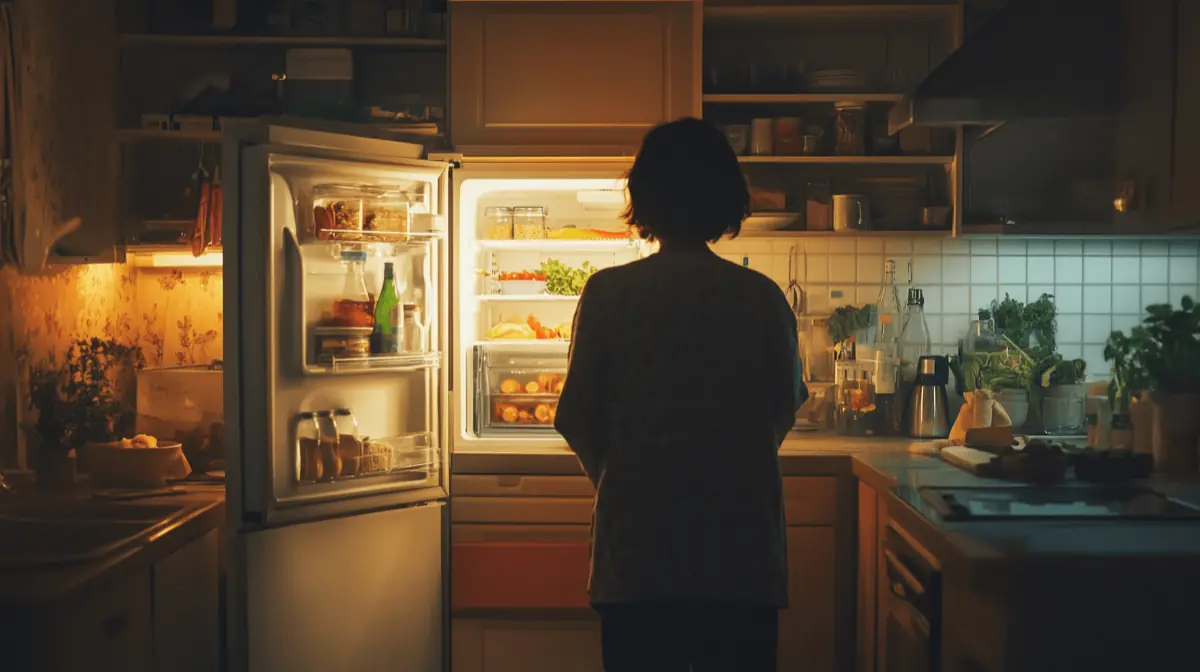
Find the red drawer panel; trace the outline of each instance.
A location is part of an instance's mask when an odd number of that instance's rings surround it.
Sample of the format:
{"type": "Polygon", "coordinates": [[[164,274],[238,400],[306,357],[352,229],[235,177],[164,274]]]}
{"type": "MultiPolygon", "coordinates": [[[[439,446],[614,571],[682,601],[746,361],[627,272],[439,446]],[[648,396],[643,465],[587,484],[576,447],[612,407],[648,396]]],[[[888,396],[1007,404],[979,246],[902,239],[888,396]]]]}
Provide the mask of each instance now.
{"type": "Polygon", "coordinates": [[[453,544],[451,560],[451,595],[453,608],[570,608],[588,607],[587,589],[590,563],[588,543],[517,543],[463,542],[453,544]]]}

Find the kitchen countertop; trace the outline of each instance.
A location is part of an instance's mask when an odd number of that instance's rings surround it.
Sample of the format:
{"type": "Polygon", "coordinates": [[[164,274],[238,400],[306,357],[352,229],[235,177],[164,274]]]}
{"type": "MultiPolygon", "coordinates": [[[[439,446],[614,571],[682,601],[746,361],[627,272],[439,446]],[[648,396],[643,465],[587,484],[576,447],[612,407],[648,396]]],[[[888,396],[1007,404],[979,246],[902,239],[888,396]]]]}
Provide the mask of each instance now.
{"type": "MultiPolygon", "coordinates": [[[[147,566],[167,556],[222,524],[225,516],[225,490],[223,484],[188,484],[183,494],[147,498],[124,502],[135,505],[164,504],[189,506],[187,512],[168,527],[157,532],[144,542],[124,548],[106,556],[92,560],[27,568],[0,568],[0,607],[9,608],[52,602],[78,590],[86,584],[129,569],[130,565],[147,566]]],[[[88,497],[88,492],[84,491],[63,497],[88,497]]],[[[45,495],[35,495],[44,500],[45,495]]]]}
{"type": "MultiPolygon", "coordinates": [[[[890,516],[936,556],[944,569],[981,586],[1002,590],[1007,580],[1024,581],[1032,573],[1058,573],[1066,569],[1073,576],[1118,572],[1154,573],[1164,571],[1200,572],[1200,522],[1026,520],[946,522],[921,498],[917,489],[923,486],[960,487],[1012,487],[1013,483],[979,477],[941,461],[930,450],[930,444],[904,438],[847,437],[822,433],[791,434],[779,451],[784,476],[850,474],[885,496],[890,516]]],[[[576,457],[566,451],[552,453],[517,449],[486,453],[455,453],[453,467],[454,474],[581,475],[576,457]]],[[[1200,479],[1173,481],[1155,478],[1149,483],[1160,491],[1179,500],[1200,505],[1200,479]]],[[[1064,487],[1080,487],[1069,482],[1064,487]]]]}

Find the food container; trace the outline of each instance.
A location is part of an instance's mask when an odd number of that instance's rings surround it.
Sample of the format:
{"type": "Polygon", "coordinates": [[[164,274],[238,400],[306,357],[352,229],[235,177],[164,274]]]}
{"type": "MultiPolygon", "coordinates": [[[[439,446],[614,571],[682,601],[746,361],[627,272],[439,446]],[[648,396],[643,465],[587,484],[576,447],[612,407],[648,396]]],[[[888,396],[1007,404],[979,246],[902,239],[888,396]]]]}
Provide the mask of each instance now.
{"type": "Polygon", "coordinates": [[[350,358],[365,357],[370,354],[370,339],[373,329],[369,327],[353,327],[319,326],[313,328],[318,360],[326,364],[336,358],[350,358]]]}
{"type": "Polygon", "coordinates": [[[803,153],[804,145],[801,120],[797,117],[782,117],[776,119],[774,123],[774,154],[779,155],[799,155],[803,153]]]}
{"type": "Polygon", "coordinates": [[[359,437],[359,430],[357,421],[351,410],[342,408],[334,411],[334,417],[338,431],[338,441],[336,451],[337,457],[340,464],[340,477],[344,478],[357,476],[361,470],[361,463],[363,452],[363,444],[359,437]]]}
{"type": "Polygon", "coordinates": [[[513,208],[513,238],[519,240],[534,240],[547,238],[546,216],[545,208],[540,206],[521,206],[513,208]]]}
{"type": "Polygon", "coordinates": [[[505,207],[487,207],[484,212],[485,229],[483,238],[487,240],[511,240],[514,236],[514,217],[513,208],[505,207]]]}
{"type": "Polygon", "coordinates": [[[725,136],[731,147],[736,155],[741,155],[745,153],[749,141],[750,131],[750,126],[743,124],[731,124],[725,126],[725,136]]]}
{"type": "Polygon", "coordinates": [[[410,204],[408,200],[394,199],[379,199],[375,200],[363,201],[363,239],[372,241],[385,242],[404,242],[408,240],[410,231],[410,204]]]}
{"type": "Polygon", "coordinates": [[[846,156],[860,156],[865,154],[865,144],[866,108],[864,104],[852,102],[837,102],[835,106],[835,154],[846,156]]]}
{"type": "Polygon", "coordinates": [[[123,447],[121,442],[86,444],[80,454],[81,468],[90,474],[92,485],[100,487],[140,488],[161,488],[166,486],[168,480],[183,479],[191,473],[191,467],[183,453],[181,442],[163,442],[154,447],[123,447]]]}
{"type": "Polygon", "coordinates": [[[503,436],[515,434],[531,434],[552,433],[560,394],[565,384],[567,369],[567,353],[565,348],[558,354],[509,351],[502,347],[486,348],[479,346],[476,350],[476,429],[481,436],[503,436]]]}
{"type": "Polygon", "coordinates": [[[361,197],[349,187],[329,186],[314,189],[313,212],[313,225],[310,233],[320,240],[361,240],[363,227],[361,197]]]}
{"type": "Polygon", "coordinates": [[[753,155],[770,155],[773,150],[773,120],[769,118],[752,119],[751,127],[750,152],[753,155]]]}
{"type": "Polygon", "coordinates": [[[323,467],[319,455],[319,447],[321,431],[320,425],[315,412],[301,412],[298,417],[296,427],[297,442],[296,447],[295,470],[297,483],[314,482],[320,479],[323,474],[323,467]]]}

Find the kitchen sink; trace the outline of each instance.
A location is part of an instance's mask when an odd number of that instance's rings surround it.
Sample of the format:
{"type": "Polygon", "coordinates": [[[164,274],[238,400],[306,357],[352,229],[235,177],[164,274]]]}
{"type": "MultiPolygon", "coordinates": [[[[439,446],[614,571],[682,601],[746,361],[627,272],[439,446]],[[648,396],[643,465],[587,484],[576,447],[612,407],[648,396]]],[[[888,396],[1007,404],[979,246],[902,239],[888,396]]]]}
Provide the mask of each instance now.
{"type": "Polygon", "coordinates": [[[66,502],[30,501],[0,502],[0,568],[29,568],[99,559],[148,539],[150,535],[183,515],[192,505],[115,503],[79,500],[66,502]]]}

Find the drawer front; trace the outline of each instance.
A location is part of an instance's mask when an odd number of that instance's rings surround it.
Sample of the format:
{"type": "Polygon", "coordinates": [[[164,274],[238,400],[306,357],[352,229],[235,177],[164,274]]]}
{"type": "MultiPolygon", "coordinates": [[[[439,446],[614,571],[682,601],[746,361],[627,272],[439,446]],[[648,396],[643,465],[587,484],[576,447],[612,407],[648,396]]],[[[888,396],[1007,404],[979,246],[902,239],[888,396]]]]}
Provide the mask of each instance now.
{"type": "Polygon", "coordinates": [[[454,496],[451,503],[451,518],[454,523],[499,523],[576,524],[591,525],[593,502],[592,497],[488,497],[454,496]]]}
{"type": "Polygon", "coordinates": [[[585,608],[589,605],[587,592],[590,569],[590,548],[588,542],[456,542],[452,544],[451,567],[451,604],[454,609],[524,608],[585,608]]]}
{"type": "Polygon", "coordinates": [[[479,475],[466,474],[451,476],[451,491],[456,496],[509,496],[532,497],[578,497],[591,498],[596,492],[586,476],[537,476],[515,475],[479,475]]]}
{"type": "Polygon", "coordinates": [[[784,491],[786,518],[788,526],[812,526],[833,525],[836,519],[837,477],[784,477],[784,491]]]}

